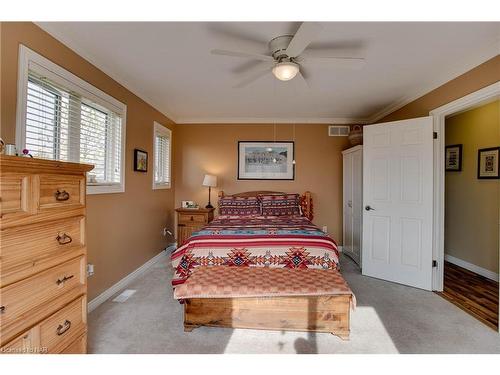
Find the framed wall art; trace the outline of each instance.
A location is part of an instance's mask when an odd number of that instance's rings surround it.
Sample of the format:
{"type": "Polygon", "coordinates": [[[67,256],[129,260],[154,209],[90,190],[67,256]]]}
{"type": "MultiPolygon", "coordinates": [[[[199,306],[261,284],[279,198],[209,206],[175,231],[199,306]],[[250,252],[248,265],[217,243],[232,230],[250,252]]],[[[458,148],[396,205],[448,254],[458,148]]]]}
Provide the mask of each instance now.
{"type": "Polygon", "coordinates": [[[463,144],[457,144],[455,145],[450,145],[445,147],[445,171],[462,171],[462,154],[463,144]]]}
{"type": "Polygon", "coordinates": [[[500,179],[500,168],[499,161],[500,151],[500,147],[494,147],[490,148],[478,149],[478,179],[500,179]]]}
{"type": "Polygon", "coordinates": [[[145,172],[147,172],[148,160],[148,154],[146,151],[138,149],[134,149],[134,171],[145,172]]]}
{"type": "Polygon", "coordinates": [[[238,180],[294,180],[295,174],[294,143],[293,141],[274,142],[270,141],[238,141],[238,180]]]}

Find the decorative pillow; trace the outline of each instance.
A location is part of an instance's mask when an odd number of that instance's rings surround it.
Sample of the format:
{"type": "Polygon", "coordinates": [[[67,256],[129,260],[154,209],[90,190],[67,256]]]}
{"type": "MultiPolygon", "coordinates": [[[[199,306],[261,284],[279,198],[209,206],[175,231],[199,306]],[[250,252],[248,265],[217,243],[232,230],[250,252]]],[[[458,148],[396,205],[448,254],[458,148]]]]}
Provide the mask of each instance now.
{"type": "Polygon", "coordinates": [[[261,210],[260,203],[257,197],[224,197],[219,199],[219,215],[235,215],[239,216],[256,215],[261,215],[261,210]]]}
{"type": "Polygon", "coordinates": [[[272,195],[262,194],[264,195],[259,195],[259,197],[262,209],[262,216],[281,216],[300,215],[300,198],[299,194],[292,194],[272,195]]]}

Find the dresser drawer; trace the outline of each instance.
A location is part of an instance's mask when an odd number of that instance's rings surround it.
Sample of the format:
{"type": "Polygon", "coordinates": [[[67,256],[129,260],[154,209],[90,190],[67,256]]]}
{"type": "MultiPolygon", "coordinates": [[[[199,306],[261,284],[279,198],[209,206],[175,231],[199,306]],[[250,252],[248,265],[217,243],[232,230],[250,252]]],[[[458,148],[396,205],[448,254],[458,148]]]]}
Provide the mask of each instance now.
{"type": "Polygon", "coordinates": [[[25,278],[43,270],[49,268],[80,255],[84,253],[84,217],[80,216],[48,223],[14,227],[2,230],[0,234],[2,239],[0,247],[1,252],[0,261],[1,272],[0,279],[0,286],[4,286],[25,278]]]}
{"type": "Polygon", "coordinates": [[[0,353],[7,354],[33,354],[56,353],[60,352],[69,354],[86,353],[86,298],[81,296],[30,329],[0,348],[0,353]]]}
{"type": "Polygon", "coordinates": [[[0,353],[5,354],[31,354],[44,353],[43,348],[40,348],[39,341],[39,327],[37,326],[25,332],[1,348],[0,349],[0,353]]]}
{"type": "Polygon", "coordinates": [[[45,308],[46,304],[50,305],[50,301],[62,295],[75,288],[85,285],[85,258],[81,256],[37,274],[31,277],[7,286],[0,289],[0,306],[3,311],[0,315],[0,335],[7,331],[10,324],[17,323],[20,327],[30,322],[32,311],[38,308],[45,308]]]}
{"type": "Polygon", "coordinates": [[[85,333],[78,338],[67,347],[60,352],[62,354],[86,354],[87,352],[87,334],[85,333]]]}
{"type": "Polygon", "coordinates": [[[2,173],[0,176],[0,218],[4,221],[21,217],[30,216],[32,208],[31,179],[30,175],[19,173],[2,173]]]}
{"type": "Polygon", "coordinates": [[[84,206],[85,202],[85,178],[77,175],[42,175],[44,174],[38,176],[39,180],[39,211],[58,209],[66,209],[72,206],[84,206]]]}
{"type": "Polygon", "coordinates": [[[86,327],[86,297],[81,297],[55,313],[40,324],[40,346],[50,353],[56,353],[65,348],[85,331],[86,327]]]}
{"type": "Polygon", "coordinates": [[[191,214],[181,213],[178,217],[178,222],[182,224],[194,224],[194,225],[207,223],[207,219],[206,215],[202,214],[194,214],[196,213],[191,214]]]}

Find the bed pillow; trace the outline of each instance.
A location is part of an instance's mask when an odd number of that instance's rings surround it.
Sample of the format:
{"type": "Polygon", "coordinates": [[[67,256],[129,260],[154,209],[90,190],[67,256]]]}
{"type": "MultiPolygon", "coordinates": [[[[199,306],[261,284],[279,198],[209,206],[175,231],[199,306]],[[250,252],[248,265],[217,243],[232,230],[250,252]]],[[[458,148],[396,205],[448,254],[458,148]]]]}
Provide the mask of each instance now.
{"type": "Polygon", "coordinates": [[[278,195],[274,194],[263,194],[258,196],[261,204],[262,214],[264,216],[283,216],[300,215],[300,198],[299,194],[282,194],[278,195]]]}
{"type": "Polygon", "coordinates": [[[254,197],[224,197],[219,199],[219,214],[222,215],[242,216],[257,215],[261,215],[261,210],[260,203],[257,197],[253,196],[254,197]]]}

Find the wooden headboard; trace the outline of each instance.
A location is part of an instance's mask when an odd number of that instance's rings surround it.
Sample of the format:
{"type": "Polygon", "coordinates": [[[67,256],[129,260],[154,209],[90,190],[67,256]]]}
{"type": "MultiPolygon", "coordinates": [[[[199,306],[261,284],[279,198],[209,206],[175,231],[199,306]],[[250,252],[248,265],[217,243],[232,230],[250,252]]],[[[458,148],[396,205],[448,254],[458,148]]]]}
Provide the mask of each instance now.
{"type": "MultiPolygon", "coordinates": [[[[301,205],[303,216],[307,217],[308,219],[312,221],[314,216],[313,213],[313,205],[312,196],[311,192],[307,191],[300,196],[301,201],[301,205]]],[[[261,194],[287,194],[283,192],[269,191],[251,191],[238,193],[230,195],[226,195],[221,189],[218,194],[219,198],[228,196],[237,197],[255,197],[261,194]]]]}

